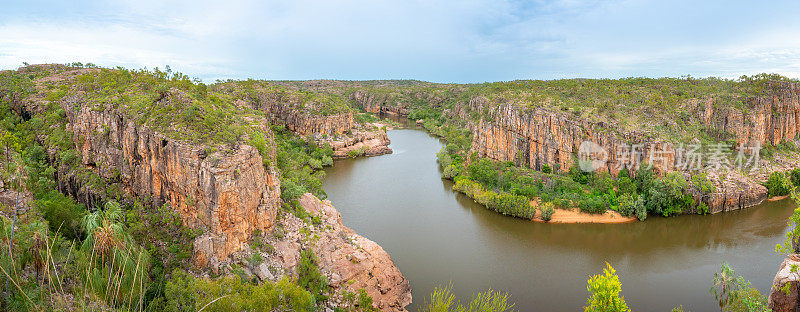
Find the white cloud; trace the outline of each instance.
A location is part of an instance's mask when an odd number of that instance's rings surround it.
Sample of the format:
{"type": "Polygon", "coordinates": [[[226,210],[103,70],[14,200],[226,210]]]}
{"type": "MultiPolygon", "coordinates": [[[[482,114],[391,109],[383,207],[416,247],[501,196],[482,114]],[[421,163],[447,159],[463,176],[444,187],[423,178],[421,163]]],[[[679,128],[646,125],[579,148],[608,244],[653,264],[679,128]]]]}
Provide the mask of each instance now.
{"type": "Polygon", "coordinates": [[[209,79],[225,77],[243,78],[296,79],[328,78],[353,79],[412,78],[439,81],[482,81],[527,78],[703,75],[733,75],[769,71],[798,76],[800,64],[798,60],[800,21],[792,18],[792,9],[800,7],[797,3],[774,4],[768,7],[742,1],[712,1],[699,3],[683,0],[677,3],[647,0],[593,1],[566,0],[508,1],[471,0],[421,1],[265,1],[185,1],[128,0],[119,3],[60,9],[59,14],[0,15],[0,68],[13,68],[25,61],[32,63],[86,61],[110,66],[147,67],[170,65],[177,70],[209,79]]]}

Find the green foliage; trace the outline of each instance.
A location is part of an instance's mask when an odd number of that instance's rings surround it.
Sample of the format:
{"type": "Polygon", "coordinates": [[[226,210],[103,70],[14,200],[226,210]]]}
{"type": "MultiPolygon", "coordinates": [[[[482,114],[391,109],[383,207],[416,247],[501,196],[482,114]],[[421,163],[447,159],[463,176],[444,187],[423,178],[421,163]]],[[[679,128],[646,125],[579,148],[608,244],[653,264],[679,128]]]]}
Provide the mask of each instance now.
{"type": "Polygon", "coordinates": [[[607,208],[607,204],[602,197],[597,197],[593,196],[585,199],[579,203],[579,207],[582,211],[595,214],[600,214],[605,212],[607,208]]]}
{"type": "Polygon", "coordinates": [[[551,220],[554,213],[554,206],[552,202],[543,202],[539,207],[540,215],[542,219],[542,220],[547,222],[551,220]]]}
{"type": "Polygon", "coordinates": [[[622,285],[619,278],[616,274],[615,270],[610,264],[606,263],[606,267],[603,271],[603,275],[596,275],[591,277],[588,281],[587,291],[591,294],[587,301],[587,306],[584,311],[602,312],[621,312],[630,311],[624,299],[620,294],[622,285]]]}
{"type": "Polygon", "coordinates": [[[497,192],[485,190],[480,183],[471,180],[467,178],[458,178],[452,189],[461,192],[474,199],[479,203],[484,205],[490,209],[503,214],[528,219],[532,219],[535,215],[535,210],[530,204],[528,199],[523,196],[511,194],[504,192],[497,192]]]}
{"type": "Polygon", "coordinates": [[[794,210],[788,221],[788,225],[790,229],[785,235],[785,239],[783,244],[776,244],[775,251],[780,254],[787,254],[800,252],[800,194],[798,194],[797,190],[792,190],[791,197],[797,207],[794,210]]]}
{"type": "Polygon", "coordinates": [[[625,193],[619,197],[619,207],[618,211],[621,215],[626,216],[630,216],[635,215],[636,211],[635,207],[638,196],[633,195],[629,193],[625,193]]]}
{"type": "Polygon", "coordinates": [[[35,200],[34,204],[39,210],[53,232],[59,231],[66,238],[79,240],[83,238],[83,230],[80,223],[86,212],[85,206],[77,203],[71,198],[64,195],[56,191],[51,191],[35,200]]]}
{"type": "Polygon", "coordinates": [[[640,194],[641,195],[638,195],[635,202],[634,203],[634,213],[637,218],[641,221],[644,221],[647,217],[647,209],[645,205],[645,200],[644,196],[640,194]]]}
{"type": "Polygon", "coordinates": [[[551,167],[547,164],[544,164],[542,167],[542,172],[548,174],[552,172],[552,171],[551,167]]]}
{"type": "Polygon", "coordinates": [[[700,190],[704,194],[710,194],[716,192],[716,188],[712,182],[708,179],[706,173],[699,173],[701,174],[696,174],[692,176],[692,184],[700,190]]]}
{"type": "Polygon", "coordinates": [[[767,297],[763,295],[747,281],[743,277],[736,275],[734,271],[727,263],[723,262],[720,271],[714,274],[713,285],[710,291],[718,302],[721,310],[725,311],[748,312],[763,312],[770,311],[767,307],[767,297]]]}
{"type": "Polygon", "coordinates": [[[298,265],[297,272],[298,279],[297,284],[301,287],[307,290],[312,294],[316,301],[321,301],[327,299],[324,294],[328,289],[328,283],[326,278],[320,271],[318,265],[318,258],[311,249],[306,249],[301,252],[301,257],[298,265]]]}
{"type": "Polygon", "coordinates": [[[213,280],[202,278],[196,278],[183,271],[178,270],[172,273],[172,278],[166,283],[164,300],[151,304],[151,311],[179,312],[216,311],[310,311],[315,311],[313,296],[298,286],[285,279],[275,283],[267,282],[257,285],[246,283],[237,277],[223,277],[213,280]]]}
{"type": "Polygon", "coordinates": [[[429,298],[422,310],[424,312],[507,312],[515,311],[513,303],[509,303],[509,295],[501,292],[489,290],[476,294],[469,303],[465,304],[458,301],[452,291],[452,284],[444,287],[435,287],[429,298]]]}
{"type": "Polygon", "coordinates": [[[778,171],[771,173],[765,185],[767,188],[770,196],[781,196],[788,195],[792,191],[793,187],[790,179],[787,175],[782,172],[778,171]]]}
{"type": "Polygon", "coordinates": [[[345,290],[342,294],[342,299],[340,305],[333,310],[336,312],[380,312],[377,308],[373,307],[373,300],[367,293],[364,289],[359,289],[356,294],[345,290]]]}
{"type": "Polygon", "coordinates": [[[791,181],[793,186],[799,186],[800,184],[800,168],[796,168],[796,169],[791,170],[789,174],[790,178],[791,181]]]}
{"type": "Polygon", "coordinates": [[[319,147],[314,143],[286,130],[282,127],[273,127],[275,135],[278,168],[281,174],[281,197],[286,201],[297,198],[303,194],[309,192],[322,199],[327,197],[322,187],[322,183],[325,173],[321,168],[328,163],[332,164],[333,149],[329,146],[319,147]]]}
{"type": "Polygon", "coordinates": [[[479,161],[471,163],[467,166],[467,170],[471,178],[476,181],[490,188],[498,187],[499,177],[499,173],[496,169],[494,163],[488,159],[484,158],[479,161]]]}
{"type": "Polygon", "coordinates": [[[451,180],[455,178],[459,173],[459,169],[455,166],[454,165],[450,165],[446,167],[445,167],[442,174],[442,178],[451,180]]]}
{"type": "Polygon", "coordinates": [[[636,194],[637,189],[636,184],[632,179],[627,176],[619,175],[616,180],[617,189],[620,194],[636,194]]]}

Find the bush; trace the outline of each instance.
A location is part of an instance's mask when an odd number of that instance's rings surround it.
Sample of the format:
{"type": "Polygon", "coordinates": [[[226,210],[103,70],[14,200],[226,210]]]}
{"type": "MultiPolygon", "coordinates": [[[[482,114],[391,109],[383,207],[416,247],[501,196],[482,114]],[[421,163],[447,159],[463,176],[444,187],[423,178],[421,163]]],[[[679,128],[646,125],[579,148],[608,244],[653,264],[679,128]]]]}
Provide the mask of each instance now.
{"type": "Polygon", "coordinates": [[[792,183],[792,185],[796,186],[800,185],[800,168],[796,169],[794,169],[790,171],[790,179],[792,183]]]}
{"type": "Polygon", "coordinates": [[[443,178],[452,180],[454,178],[459,174],[459,171],[457,167],[453,165],[448,165],[450,166],[445,167],[443,171],[442,176],[443,178]]]}
{"type": "Polygon", "coordinates": [[[488,191],[483,188],[480,183],[471,180],[467,178],[459,177],[455,181],[454,190],[461,192],[474,199],[479,203],[494,211],[507,215],[528,219],[533,219],[535,216],[535,211],[531,206],[527,197],[512,194],[504,192],[500,192],[488,191]]]}
{"type": "Polygon", "coordinates": [[[639,193],[647,194],[650,189],[652,188],[652,184],[655,179],[654,174],[652,168],[649,164],[641,163],[637,172],[636,170],[635,182],[639,193]]]}
{"type": "Polygon", "coordinates": [[[322,157],[321,160],[323,166],[332,166],[333,164],[333,160],[331,156],[328,156],[326,155],[322,157]]]}
{"type": "Polygon", "coordinates": [[[72,239],[80,239],[84,236],[80,223],[81,218],[85,215],[86,211],[84,206],[77,203],[72,199],[54,190],[42,198],[35,201],[35,204],[48,223],[50,230],[54,232],[58,231],[67,238],[72,239]]]}
{"type": "Polygon", "coordinates": [[[494,163],[488,159],[484,158],[479,161],[471,163],[467,168],[468,173],[472,179],[490,188],[494,188],[498,185],[499,175],[497,171],[494,166],[494,163]]]}
{"type": "Polygon", "coordinates": [[[619,207],[618,211],[621,215],[626,216],[633,216],[636,212],[635,207],[638,196],[627,193],[619,197],[619,207]]]}
{"type": "Polygon", "coordinates": [[[579,206],[580,209],[585,212],[596,214],[604,213],[607,209],[607,205],[605,201],[600,197],[596,197],[592,196],[580,201],[579,206]]]}
{"type": "Polygon", "coordinates": [[[637,189],[635,182],[630,178],[626,175],[626,176],[619,175],[621,176],[618,176],[616,181],[617,189],[619,194],[635,194],[636,192],[636,187],[637,189]]]}
{"type": "Polygon", "coordinates": [[[554,213],[554,204],[551,202],[543,202],[539,208],[540,214],[541,217],[543,221],[549,222],[551,220],[554,213]]]}
{"type": "Polygon", "coordinates": [[[776,172],[771,173],[765,185],[767,188],[770,196],[782,196],[787,195],[791,192],[792,184],[789,178],[782,172],[776,172]]]}
{"type": "Polygon", "coordinates": [[[298,198],[308,191],[304,186],[299,184],[292,180],[285,180],[281,182],[281,198],[285,201],[287,201],[298,198]]]}
{"type": "Polygon", "coordinates": [[[606,172],[601,173],[597,174],[592,184],[595,190],[601,194],[608,193],[613,191],[614,184],[610,174],[606,172]]]}
{"type": "Polygon", "coordinates": [[[606,263],[606,267],[603,271],[603,275],[596,275],[591,277],[588,281],[587,289],[590,293],[585,310],[587,312],[626,312],[630,311],[623,297],[618,294],[621,292],[621,283],[619,278],[616,274],[615,270],[610,264],[606,263]]]}
{"type": "Polygon", "coordinates": [[[154,301],[147,309],[151,311],[181,312],[188,311],[234,311],[314,311],[314,302],[310,293],[285,279],[276,283],[264,282],[258,285],[242,282],[241,278],[228,276],[213,280],[202,278],[196,278],[183,271],[178,270],[172,273],[171,279],[166,283],[164,291],[165,296],[163,302],[154,301]]]}
{"type": "Polygon", "coordinates": [[[514,304],[508,302],[509,298],[509,294],[490,290],[476,294],[468,304],[460,303],[452,292],[452,285],[442,287],[436,286],[430,296],[430,298],[422,309],[423,312],[460,312],[475,311],[508,312],[514,311],[514,304]]]}
{"type": "Polygon", "coordinates": [[[647,217],[647,210],[645,206],[645,200],[644,196],[640,194],[641,195],[638,195],[634,205],[634,211],[635,215],[640,221],[644,221],[647,217]]]}
{"type": "Polygon", "coordinates": [[[326,299],[324,295],[328,288],[328,283],[326,278],[320,271],[318,265],[318,258],[311,249],[306,249],[301,252],[301,258],[297,270],[298,281],[297,281],[298,285],[309,291],[318,302],[326,299]]]}
{"type": "Polygon", "coordinates": [[[551,168],[548,164],[544,164],[542,167],[542,171],[543,173],[547,173],[548,174],[552,172],[551,168]]]}

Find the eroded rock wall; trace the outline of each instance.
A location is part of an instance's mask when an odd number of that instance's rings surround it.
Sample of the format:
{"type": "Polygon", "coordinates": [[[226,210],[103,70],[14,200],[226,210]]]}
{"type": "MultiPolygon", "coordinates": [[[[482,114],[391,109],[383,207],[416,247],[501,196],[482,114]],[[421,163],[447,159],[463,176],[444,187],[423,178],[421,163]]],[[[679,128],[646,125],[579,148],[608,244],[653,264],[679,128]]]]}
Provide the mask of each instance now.
{"type": "MultiPolygon", "coordinates": [[[[644,133],[615,131],[611,125],[579,119],[564,112],[544,108],[528,109],[513,106],[491,104],[483,97],[475,97],[466,106],[470,111],[485,112],[486,116],[471,126],[473,137],[472,148],[482,156],[499,161],[512,161],[517,165],[541,169],[544,164],[567,171],[573,164],[582,142],[589,141],[606,150],[608,159],[598,170],[616,174],[624,164],[635,166],[643,162],[651,163],[657,171],[664,172],[681,170],[675,156],[679,154],[678,146],[656,139],[644,133]],[[616,151],[630,150],[633,144],[640,155],[625,154],[616,151]]],[[[701,118],[706,127],[722,134],[718,139],[722,140],[731,139],[745,146],[760,144],[775,145],[795,140],[800,130],[800,91],[796,83],[774,83],[771,95],[749,100],[749,108],[746,112],[739,108],[714,106],[713,100],[699,103],[692,115],[701,118]]],[[[750,175],[744,175],[734,170],[708,170],[710,176],[717,187],[717,192],[699,200],[707,202],[712,213],[740,209],[756,205],[766,197],[766,189],[759,182],[767,177],[763,171],[750,175]]]]}
{"type": "MultiPolygon", "coordinates": [[[[269,230],[274,222],[280,199],[280,183],[275,169],[266,169],[262,163],[262,157],[256,149],[248,145],[237,145],[227,152],[207,153],[204,145],[193,145],[167,137],[144,126],[139,126],[118,112],[97,110],[88,105],[74,105],[82,99],[78,96],[61,101],[64,107],[84,107],[79,110],[66,109],[69,122],[68,129],[72,131],[82,164],[92,169],[108,180],[121,182],[127,192],[157,206],[167,203],[178,211],[185,225],[203,230],[204,234],[195,241],[195,263],[200,266],[214,265],[242,247],[255,230],[269,230]]],[[[265,127],[264,132],[270,135],[269,130],[265,127]]]]}
{"type": "Polygon", "coordinates": [[[276,257],[269,257],[269,265],[287,273],[295,272],[300,259],[300,254],[303,249],[312,249],[319,259],[318,266],[327,277],[335,292],[342,290],[355,292],[363,288],[373,299],[374,306],[382,311],[405,311],[405,307],[412,302],[411,288],[409,283],[396,266],[387,252],[376,243],[356,233],[351,229],[343,225],[341,216],[329,200],[320,200],[311,194],[306,192],[299,200],[299,204],[311,215],[319,216],[321,223],[317,225],[310,224],[289,214],[285,215],[282,223],[285,234],[281,239],[269,241],[275,248],[276,257]]]}
{"type": "Polygon", "coordinates": [[[304,109],[298,108],[297,104],[284,102],[273,94],[267,93],[258,93],[255,98],[247,101],[251,106],[264,112],[269,119],[271,123],[284,125],[290,130],[301,135],[317,134],[324,135],[333,135],[345,133],[353,127],[353,113],[351,112],[329,115],[316,115],[308,112],[304,109]]]}
{"type": "Polygon", "coordinates": [[[779,269],[774,278],[768,299],[768,308],[774,312],[793,312],[797,311],[799,298],[798,293],[798,287],[800,279],[800,272],[792,272],[792,266],[796,266],[800,265],[800,261],[798,261],[798,254],[791,254],[782,262],[779,269]]]}

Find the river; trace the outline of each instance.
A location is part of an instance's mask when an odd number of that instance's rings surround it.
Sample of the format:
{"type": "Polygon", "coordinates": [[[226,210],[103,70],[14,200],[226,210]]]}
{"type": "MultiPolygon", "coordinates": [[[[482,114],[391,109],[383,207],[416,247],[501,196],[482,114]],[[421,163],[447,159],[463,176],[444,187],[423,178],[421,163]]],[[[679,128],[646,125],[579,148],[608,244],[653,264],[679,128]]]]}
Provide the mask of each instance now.
{"type": "Polygon", "coordinates": [[[489,288],[508,292],[519,311],[581,311],[587,299],[586,282],[590,274],[600,274],[607,261],[614,266],[623,283],[622,294],[633,311],[667,311],[680,304],[692,311],[719,310],[710,291],[714,274],[724,260],[765,294],[782,259],[773,250],[788,229],[786,222],[793,206],[790,200],[767,202],[747,210],[706,216],[650,217],[644,222],[621,224],[545,224],[508,217],[490,211],[451,189],[453,183],[441,179],[435,154],[443,146],[441,141],[418,129],[389,130],[393,154],[367,158],[340,160],[327,170],[324,186],[329,198],[342,215],[345,225],[380,244],[390,255],[400,270],[410,281],[414,298],[409,310],[418,312],[435,286],[452,283],[459,298],[466,301],[472,294],[489,288]]]}

